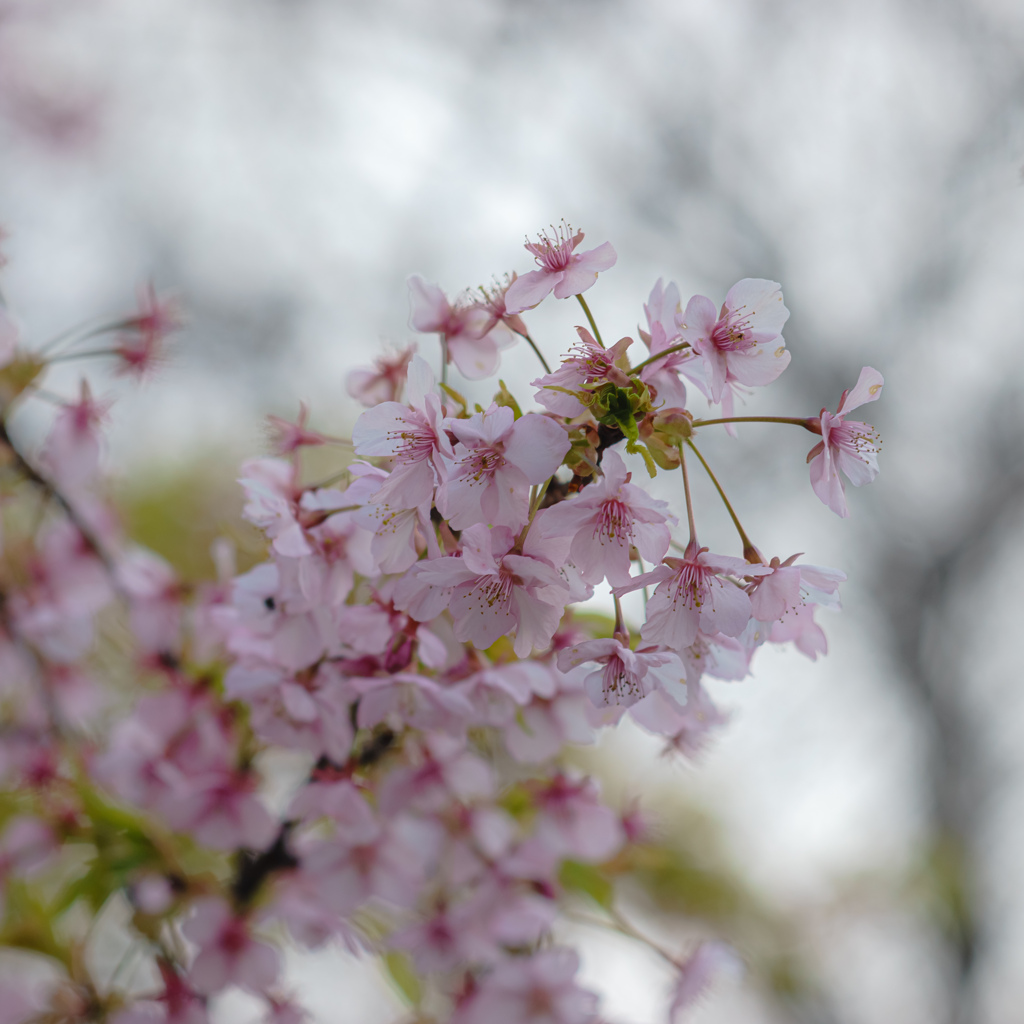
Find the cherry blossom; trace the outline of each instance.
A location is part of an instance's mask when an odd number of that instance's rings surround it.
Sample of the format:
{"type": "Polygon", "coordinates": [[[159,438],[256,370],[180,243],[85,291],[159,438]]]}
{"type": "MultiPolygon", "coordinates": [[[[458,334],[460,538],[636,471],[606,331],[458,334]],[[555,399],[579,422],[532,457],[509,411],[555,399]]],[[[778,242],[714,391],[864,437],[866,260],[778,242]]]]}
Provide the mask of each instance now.
{"type": "Polygon", "coordinates": [[[558,653],[558,667],[564,671],[581,663],[592,662],[604,666],[586,677],[585,682],[588,695],[595,705],[619,705],[627,707],[636,703],[660,686],[678,686],[685,677],[685,669],[677,655],[672,652],[650,647],[633,650],[616,638],[588,640],[558,653]]]}
{"type": "Polygon", "coordinates": [[[738,577],[763,575],[771,571],[767,567],[752,565],[738,558],[713,554],[691,542],[682,558],[669,557],[658,567],[633,579],[630,583],[613,591],[617,597],[647,585],[657,584],[657,588],[648,602],[647,618],[641,631],[643,639],[680,651],[694,643],[699,630],[710,634],[721,632],[729,636],[738,636],[746,626],[752,615],[750,598],[742,588],[721,575],[731,573],[738,577]]]}
{"type": "Polygon", "coordinates": [[[720,310],[717,314],[711,300],[703,296],[693,296],[679,317],[680,335],[703,360],[712,402],[721,402],[728,384],[735,383],[751,386],[764,386],[775,380],[789,364],[791,356],[782,339],[781,330],[790,314],[783,303],[781,289],[777,283],[761,279],[743,279],[730,289],[720,310]]]}
{"type": "Polygon", "coordinates": [[[518,530],[527,523],[529,508],[529,486],[542,483],[554,474],[570,445],[566,430],[554,420],[538,414],[527,414],[517,419],[509,407],[492,405],[490,409],[464,420],[453,420],[449,427],[457,439],[451,467],[437,494],[437,507],[452,528],[460,530],[479,523],[518,530]]]}
{"type": "Polygon", "coordinates": [[[575,977],[579,964],[577,955],[569,949],[552,948],[526,958],[509,959],[500,964],[481,982],[480,986],[458,1010],[453,1018],[453,1024],[519,1024],[528,1020],[532,1024],[592,1024],[597,1010],[597,997],[578,986],[575,977]]]}
{"type": "Polygon", "coordinates": [[[579,341],[557,370],[530,383],[539,389],[535,395],[536,400],[552,413],[568,417],[575,417],[587,412],[587,407],[581,399],[589,392],[604,384],[612,384],[625,388],[630,382],[624,366],[625,352],[633,339],[623,338],[609,349],[604,349],[585,328],[577,327],[579,341]]]}
{"type": "Polygon", "coordinates": [[[346,387],[348,394],[365,406],[372,407],[382,402],[397,401],[404,387],[408,365],[416,352],[417,346],[414,342],[405,348],[376,358],[372,369],[359,368],[350,372],[347,378],[346,387]]]}
{"type": "Polygon", "coordinates": [[[74,490],[90,480],[97,471],[101,454],[100,427],[107,418],[112,402],[94,400],[88,381],[83,379],[80,384],[80,394],[77,401],[66,406],[57,414],[43,450],[43,460],[46,467],[63,487],[74,490]]]}
{"type": "Polygon", "coordinates": [[[671,1001],[668,1013],[669,1024],[681,1024],[685,1019],[685,1012],[695,1004],[718,975],[738,976],[742,973],[743,965],[735,951],[725,943],[720,941],[703,942],[679,966],[679,972],[673,984],[671,1001]]]}
{"type": "Polygon", "coordinates": [[[685,408],[687,397],[685,385],[680,379],[680,373],[696,383],[701,392],[709,396],[703,360],[689,347],[670,352],[661,359],[654,359],[658,354],[681,344],[682,336],[679,321],[681,310],[680,295],[677,285],[671,283],[666,287],[660,278],[653,288],[644,309],[649,329],[638,333],[650,351],[651,362],[640,371],[640,379],[656,391],[659,406],[685,408]]]}
{"type": "Polygon", "coordinates": [[[452,588],[449,607],[455,624],[455,639],[472,642],[478,649],[486,649],[500,637],[516,630],[514,649],[518,657],[526,657],[533,649],[546,647],[554,634],[568,598],[568,587],[552,564],[514,551],[514,536],[507,527],[488,528],[480,523],[463,531],[463,556],[435,559],[422,564],[418,574],[420,582],[436,588],[452,588]]]}
{"type": "Polygon", "coordinates": [[[233,983],[256,992],[263,992],[274,983],[279,967],[279,956],[272,947],[251,937],[249,921],[236,915],[221,899],[207,898],[196,903],[192,917],[182,928],[183,935],[199,947],[189,973],[189,980],[196,991],[202,994],[214,993],[233,983]]]}
{"type": "Polygon", "coordinates": [[[329,439],[319,432],[310,430],[306,426],[309,415],[309,407],[301,402],[299,415],[295,423],[273,415],[267,417],[269,434],[274,453],[279,456],[288,456],[301,447],[314,447],[328,443],[329,439]]]}
{"type": "Polygon", "coordinates": [[[882,375],[872,367],[863,367],[854,389],[844,391],[835,415],[822,408],[819,421],[822,440],[807,454],[812,487],[819,499],[838,515],[845,518],[849,515],[840,470],[854,486],[860,486],[873,480],[878,474],[877,456],[882,442],[874,427],[859,421],[846,421],[846,415],[862,405],[878,399],[884,382],[882,375]]]}
{"type": "Polygon", "coordinates": [[[160,366],[163,359],[163,347],[167,336],[180,328],[182,323],[177,300],[159,298],[153,285],[150,284],[139,292],[139,311],[119,324],[120,332],[115,350],[120,362],[119,372],[141,378],[160,366]]]}
{"type": "Polygon", "coordinates": [[[447,357],[468,380],[477,380],[489,376],[497,370],[500,350],[512,342],[513,337],[504,324],[496,322],[491,310],[484,306],[471,302],[451,304],[439,286],[427,283],[419,274],[408,278],[411,306],[411,326],[419,332],[442,334],[447,350],[447,357]]]}
{"type": "Polygon", "coordinates": [[[512,283],[505,295],[506,312],[513,314],[535,306],[553,291],[556,298],[566,298],[584,292],[596,282],[598,273],[610,268],[616,263],[617,256],[611,244],[606,242],[594,249],[578,254],[574,252],[585,236],[582,230],[573,234],[571,229],[564,221],[558,228],[552,227],[551,234],[541,233],[535,243],[527,242],[525,247],[534,257],[540,269],[524,274],[512,283]]]}
{"type": "Polygon", "coordinates": [[[611,450],[605,453],[601,465],[604,474],[580,495],[543,511],[538,515],[534,528],[541,536],[571,538],[568,556],[586,582],[595,583],[606,577],[614,585],[623,586],[629,583],[632,547],[647,561],[658,563],[669,548],[670,536],[668,525],[678,521],[668,510],[668,503],[652,498],[640,487],[630,483],[631,477],[618,453],[611,450]]]}
{"type": "MultiPolygon", "coordinates": [[[[550,373],[534,381],[536,412],[504,383],[466,398],[437,384],[427,362],[406,349],[349,376],[349,393],[367,405],[352,434],[357,456],[309,427],[305,405],[294,423],[272,418],[274,456],[242,465],[243,515],[263,544],[215,543],[216,579],[196,583],[133,541],[105,498],[99,467],[108,410],[87,380],[69,400],[45,374],[95,333],[115,334],[113,346],[80,355],[113,355],[137,376],[154,364],[175,316],[149,289],[138,313],[55,340],[62,348],[20,349],[12,321],[0,310],[0,439],[10,470],[4,491],[0,647],[3,934],[28,958],[44,952],[57,979],[37,994],[19,977],[1,985],[0,1018],[108,1019],[114,1024],[206,1024],[224,989],[240,985],[259,1000],[266,1024],[300,1024],[307,1017],[297,998],[277,988],[281,955],[256,929],[316,948],[336,939],[352,953],[383,958],[419,1014],[460,1024],[597,1024],[598,999],[579,985],[576,953],[551,945],[576,894],[588,891],[625,939],[647,941],[620,913],[620,889],[660,846],[656,824],[642,802],[605,797],[572,753],[627,717],[664,741],[666,754],[694,757],[728,719],[704,687],[707,680],[745,680],[763,643],[791,643],[813,659],[827,646],[815,609],[838,609],[841,571],[760,555],[727,498],[743,559],[700,548],[689,485],[656,500],[613,447],[624,438],[650,471],[679,467],[693,424],[687,383],[728,411],[741,388],[771,382],[790,360],[780,334],[788,314],[774,282],[747,279],[732,287],[720,312],[698,295],[681,314],[678,287],[658,281],[645,303],[647,360],[631,368],[628,336],[606,350],[588,330],[550,373]],[[132,911],[109,923],[138,954],[140,970],[91,975],[96,909],[121,903],[132,911]],[[9,409],[57,395],[58,414],[43,445],[23,451],[8,430],[9,409]],[[686,508],[691,540],[680,557],[667,555],[679,508],[686,508]],[[330,442],[331,468],[307,466],[302,449],[330,442]],[[644,622],[630,620],[642,605],[618,597],[652,585],[644,622]],[[634,560],[655,567],[631,578],[634,560]]],[[[577,254],[583,236],[566,226],[527,245],[540,269],[453,302],[418,276],[410,279],[413,327],[441,335],[443,353],[470,379],[488,375],[515,331],[527,337],[546,366],[545,340],[528,335],[525,311],[547,296],[581,295],[616,258],[610,244],[577,254]]],[[[856,386],[818,420],[775,417],[822,433],[809,458],[815,493],[845,515],[841,471],[857,485],[877,474],[875,432],[845,417],[880,394],[882,375],[865,367],[856,386]]],[[[683,958],[658,950],[677,969],[668,1014],[674,1021],[735,957],[713,937],[683,958]]]]}
{"type": "Polygon", "coordinates": [[[444,428],[445,411],[434,389],[434,378],[425,360],[415,355],[410,362],[408,381],[408,406],[393,402],[384,402],[362,414],[353,429],[352,439],[356,453],[365,456],[387,456],[394,460],[395,468],[373,497],[374,501],[387,503],[399,509],[410,509],[432,500],[436,485],[446,477],[446,471],[443,457],[452,458],[452,447],[444,428]]]}

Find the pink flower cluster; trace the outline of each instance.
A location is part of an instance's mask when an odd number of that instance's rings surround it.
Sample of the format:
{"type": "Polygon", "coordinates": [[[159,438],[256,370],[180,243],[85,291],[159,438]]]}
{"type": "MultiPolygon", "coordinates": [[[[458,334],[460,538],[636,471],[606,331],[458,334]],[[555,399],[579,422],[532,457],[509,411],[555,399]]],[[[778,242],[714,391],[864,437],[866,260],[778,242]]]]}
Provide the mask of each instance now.
{"type": "MultiPolygon", "coordinates": [[[[597,1024],[598,999],[580,984],[574,950],[552,945],[552,929],[574,891],[573,877],[598,877],[611,886],[646,839],[634,812],[603,800],[597,783],[570,768],[563,754],[629,715],[670,749],[692,756],[728,716],[715,707],[705,682],[748,674],[752,658],[764,642],[791,643],[812,659],[826,649],[817,607],[837,608],[841,571],[761,555],[712,474],[738,532],[737,554],[714,554],[698,542],[690,474],[712,472],[696,442],[722,425],[760,419],[796,425],[821,437],[808,458],[814,492],[839,515],[847,514],[840,470],[855,486],[878,473],[874,428],[846,417],[878,397],[882,375],[868,367],[834,412],[815,417],[734,417],[733,402],[744,390],[774,382],[790,360],[781,333],[788,316],[778,284],[744,279],[728,292],[720,312],[702,295],[682,307],[676,286],[657,282],[645,306],[647,357],[631,365],[628,337],[606,348],[582,293],[616,262],[609,243],[576,253],[583,236],[566,226],[527,245],[539,268],[482,294],[450,302],[436,286],[411,277],[412,326],[439,335],[442,382],[450,362],[470,381],[494,374],[502,351],[520,336],[549,370],[534,381],[529,404],[501,387],[492,401],[474,405],[438,383],[428,361],[410,348],[351,375],[349,392],[366,405],[347,442],[297,423],[273,420],[274,455],[243,465],[244,516],[266,539],[266,557],[238,575],[222,548],[217,580],[186,587],[161,559],[132,545],[101,496],[102,431],[109,405],[87,385],[56,414],[50,434],[35,458],[22,451],[7,429],[11,411],[29,395],[47,360],[6,334],[0,445],[19,472],[27,506],[47,509],[24,534],[0,576],[0,686],[9,713],[0,748],[0,893],[14,892],[5,935],[51,935],[43,952],[60,965],[63,979],[41,997],[21,992],[12,1021],[108,1019],[112,1024],[204,1024],[211,997],[236,985],[265,1001],[267,1022],[299,1024],[302,1000],[289,991],[278,945],[272,939],[283,927],[301,948],[338,942],[352,953],[381,957],[421,1021],[597,1024]],[[70,877],[66,863],[91,865],[58,906],[96,911],[119,892],[132,908],[131,931],[157,980],[148,988],[90,975],[69,930],[40,932],[40,904],[22,895],[49,870],[51,888],[70,877]],[[550,371],[521,314],[551,294],[579,298],[590,327],[550,371]],[[333,445],[343,463],[334,483],[310,484],[301,477],[299,452],[333,445]],[[636,476],[677,470],[681,501],[653,498],[636,476]],[[295,779],[272,805],[265,766],[286,751],[295,779]],[[650,589],[642,620],[630,624],[620,598],[650,589]],[[689,385],[723,415],[696,415],[687,403],[689,385]],[[574,607],[606,595],[604,619],[574,615],[574,607]],[[104,678],[131,680],[130,695],[100,685],[104,678]]],[[[150,360],[171,319],[151,293],[140,316],[112,322],[118,344],[107,355],[134,370],[150,360]]],[[[678,971],[669,1000],[673,1020],[733,954],[716,939],[668,957],[678,971]]]]}

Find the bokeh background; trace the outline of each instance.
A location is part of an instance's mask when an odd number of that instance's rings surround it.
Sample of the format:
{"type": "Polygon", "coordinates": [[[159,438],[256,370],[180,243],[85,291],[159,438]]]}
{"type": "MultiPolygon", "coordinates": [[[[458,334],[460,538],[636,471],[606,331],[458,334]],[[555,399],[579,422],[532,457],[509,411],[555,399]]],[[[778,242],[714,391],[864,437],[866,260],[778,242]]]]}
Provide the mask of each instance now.
{"type": "MultiPolygon", "coordinates": [[[[236,460],[266,450],[262,418],[311,403],[314,426],[344,433],[357,413],[343,388],[346,371],[410,337],[405,276],[418,271],[453,293],[530,264],[522,238],[563,217],[620,255],[588,297],[606,338],[633,332],[657,277],[716,300],[745,275],[781,281],[791,318],[785,332],[793,365],[749,410],[803,416],[834,405],[865,363],[886,375],[884,398],[869,413],[886,438],[879,481],[850,495],[852,519],[841,523],[812,496],[805,474],[806,435],[758,426],[705,445],[760,547],[848,570],[844,616],[825,616],[831,651],[824,661],[764,650],[749,681],[714,688],[733,723],[696,765],[668,761],[639,729],[621,728],[588,761],[618,800],[643,794],[692,874],[632,894],[632,913],[677,949],[696,935],[685,916],[732,940],[750,965],[745,978],[725,979],[692,1016],[694,1021],[1009,1024],[1024,1020],[1024,712],[1020,667],[1024,398],[1024,5],[1010,0],[243,0],[8,0],[0,4],[0,222],[6,231],[3,295],[33,344],[72,323],[122,312],[145,281],[178,296],[188,319],[162,375],[137,392],[93,369],[94,389],[119,396],[111,451],[128,511],[148,508],[149,541],[168,550],[200,531],[232,530],[236,460]]],[[[334,952],[292,960],[292,979],[320,1020],[388,1024],[403,1017],[400,1001],[371,967],[334,952]]],[[[605,994],[608,1020],[643,1024],[663,1019],[667,974],[628,942],[578,927],[586,978],[605,994]]],[[[579,309],[560,302],[530,321],[549,357],[567,350],[579,309]]],[[[520,395],[537,370],[526,348],[505,352],[502,375],[520,395]]],[[[230,999],[219,1008],[222,1022],[247,1021],[253,1007],[230,999]]],[[[26,410],[20,428],[29,438],[46,417],[26,410]]],[[[724,527],[708,524],[712,547],[733,543],[724,527]]]]}

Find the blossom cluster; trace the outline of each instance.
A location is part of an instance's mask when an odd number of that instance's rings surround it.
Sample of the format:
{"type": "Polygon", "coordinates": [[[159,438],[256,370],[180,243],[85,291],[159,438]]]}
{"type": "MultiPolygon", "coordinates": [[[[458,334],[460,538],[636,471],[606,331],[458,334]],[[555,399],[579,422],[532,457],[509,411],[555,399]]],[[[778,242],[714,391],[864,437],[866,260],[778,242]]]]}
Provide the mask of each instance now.
{"type": "MultiPolygon", "coordinates": [[[[808,454],[813,492],[838,515],[847,515],[843,478],[858,486],[877,475],[877,432],[847,415],[880,394],[882,375],[867,367],[834,412],[802,417],[735,416],[737,399],[776,380],[791,360],[781,333],[788,316],[778,283],[748,278],[731,287],[721,307],[658,281],[642,309],[647,326],[607,347],[583,295],[617,259],[610,243],[578,253],[584,234],[563,226],[526,245],[538,268],[455,300],[419,276],[409,279],[413,329],[439,337],[440,379],[413,346],[350,375],[348,393],[366,406],[347,439],[310,429],[307,416],[271,422],[275,453],[243,465],[244,517],[266,537],[266,558],[239,575],[222,548],[219,578],[193,588],[123,533],[101,487],[102,428],[110,410],[84,382],[77,398],[62,403],[39,453],[28,456],[7,428],[56,360],[106,354],[123,373],[144,374],[158,360],[175,312],[148,292],[139,313],[106,326],[110,347],[83,351],[73,336],[60,352],[27,347],[10,319],[0,314],[0,441],[11,476],[5,521],[18,538],[0,563],[0,685],[5,714],[0,757],[0,943],[45,957],[55,968],[48,987],[0,982],[5,1024],[98,1020],[119,1024],[203,1024],[223,991],[237,985],[264,1001],[268,1023],[297,1024],[305,1014],[282,969],[281,936],[306,949],[336,942],[352,953],[379,957],[421,1021],[577,1024],[602,1020],[597,997],[578,981],[579,956],[553,939],[555,925],[582,889],[618,928],[622,918],[607,890],[647,839],[644,813],[605,802],[596,781],[571,768],[563,755],[628,716],[675,752],[692,756],[724,720],[705,687],[706,678],[742,680],[761,644],[790,642],[812,659],[826,648],[816,609],[838,607],[843,572],[763,553],[752,543],[696,440],[745,420],[790,423],[820,438],[808,454]],[[88,938],[63,921],[73,906],[95,917],[115,897],[129,907],[131,941],[145,967],[97,978],[83,953],[88,938]],[[470,382],[492,376],[509,346],[530,347],[544,369],[522,402],[501,383],[491,403],[474,406],[447,383],[450,363],[470,382]],[[527,328],[528,311],[551,296],[577,299],[587,321],[553,370],[527,328]],[[699,542],[689,478],[698,467],[709,474],[738,533],[737,554],[713,553],[699,542]],[[332,481],[304,480],[302,449],[334,445],[344,466],[332,481]],[[283,802],[268,800],[267,767],[281,750],[303,767],[283,802]],[[642,483],[660,471],[677,474],[680,501],[655,499],[642,483]],[[639,589],[646,594],[643,622],[628,623],[620,598],[639,589]],[[606,593],[608,620],[573,611],[606,593]]],[[[716,938],[692,949],[657,950],[677,972],[667,1011],[673,1021],[734,954],[716,938]]]]}

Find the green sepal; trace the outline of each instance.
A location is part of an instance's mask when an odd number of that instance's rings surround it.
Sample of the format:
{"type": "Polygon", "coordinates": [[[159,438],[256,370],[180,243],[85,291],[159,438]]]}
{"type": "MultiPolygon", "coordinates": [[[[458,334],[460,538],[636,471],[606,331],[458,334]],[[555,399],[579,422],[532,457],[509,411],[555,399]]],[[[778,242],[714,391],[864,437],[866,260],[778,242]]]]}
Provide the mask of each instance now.
{"type": "Polygon", "coordinates": [[[649,476],[654,479],[657,475],[657,466],[652,455],[645,444],[637,443],[633,440],[629,438],[626,445],[627,452],[634,454],[638,454],[643,457],[649,476]]]}
{"type": "Polygon", "coordinates": [[[504,380],[499,379],[500,390],[494,395],[493,402],[500,407],[506,407],[511,408],[514,414],[514,419],[518,420],[522,416],[522,412],[515,398],[508,390],[504,380]]]}
{"type": "Polygon", "coordinates": [[[440,383],[439,386],[443,392],[461,407],[456,418],[468,418],[468,402],[466,398],[445,383],[440,383]]]}
{"type": "Polygon", "coordinates": [[[559,869],[559,881],[566,890],[583,893],[604,909],[611,909],[614,896],[614,887],[611,881],[594,865],[572,860],[565,860],[559,869]]]}
{"type": "Polygon", "coordinates": [[[422,999],[423,991],[421,980],[415,970],[409,957],[403,953],[395,951],[390,951],[383,956],[386,972],[399,991],[409,1004],[414,1007],[419,1005],[422,999]]]}

